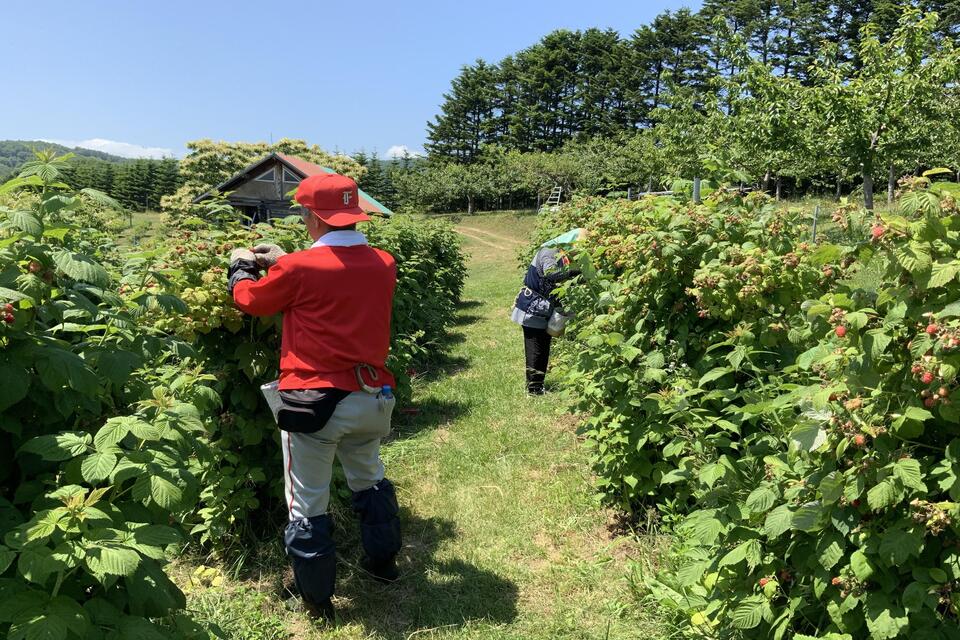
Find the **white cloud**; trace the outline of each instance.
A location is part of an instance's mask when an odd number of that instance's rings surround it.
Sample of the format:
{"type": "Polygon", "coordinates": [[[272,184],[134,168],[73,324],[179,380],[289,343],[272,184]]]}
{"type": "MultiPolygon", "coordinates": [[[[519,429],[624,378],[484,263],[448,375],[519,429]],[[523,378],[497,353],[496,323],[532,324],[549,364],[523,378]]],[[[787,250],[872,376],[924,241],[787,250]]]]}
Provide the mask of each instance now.
{"type": "Polygon", "coordinates": [[[136,144],[97,138],[79,141],[59,140],[43,140],[45,141],[63,145],[71,148],[76,147],[100,151],[127,158],[152,158],[175,157],[173,149],[157,147],[148,147],[136,144]]]}
{"type": "Polygon", "coordinates": [[[419,156],[423,155],[421,152],[410,149],[407,145],[393,145],[386,152],[386,157],[392,159],[400,158],[407,154],[411,156],[419,156]]]}

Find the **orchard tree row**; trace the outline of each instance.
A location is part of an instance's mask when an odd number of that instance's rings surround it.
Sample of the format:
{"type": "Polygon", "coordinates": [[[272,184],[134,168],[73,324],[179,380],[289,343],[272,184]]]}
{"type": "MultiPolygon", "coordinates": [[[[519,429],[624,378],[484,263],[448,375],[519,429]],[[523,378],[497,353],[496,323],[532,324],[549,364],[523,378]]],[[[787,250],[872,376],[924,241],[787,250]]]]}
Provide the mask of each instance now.
{"type": "Polygon", "coordinates": [[[941,15],[912,8],[894,11],[881,3],[856,3],[857,11],[837,3],[790,3],[798,12],[804,5],[818,17],[803,28],[785,27],[797,39],[815,24],[821,25],[802,49],[810,54],[783,59],[784,3],[734,3],[725,19],[706,20],[710,10],[719,12],[723,6],[710,2],[700,14],[668,14],[627,41],[605,32],[557,33],[496,67],[482,63],[467,68],[456,80],[436,121],[430,125],[429,162],[394,179],[400,202],[437,208],[535,198],[537,190],[559,185],[589,194],[641,187],[669,186],[678,178],[750,184],[780,193],[788,187],[794,192],[814,187],[838,192],[862,187],[866,206],[873,207],[873,183],[887,181],[890,198],[898,177],[938,165],[960,170],[956,151],[960,135],[950,115],[956,112],[958,59],[954,43],[956,18],[949,8],[941,15]],[[657,62],[652,77],[643,64],[622,57],[629,51],[648,53],[656,48],[641,41],[641,34],[674,33],[686,20],[710,27],[694,46],[682,38],[670,49],[673,62],[657,62]],[[523,59],[527,67],[515,77],[531,85],[518,88],[496,77],[523,59]],[[769,21],[739,17],[739,8],[761,6],[769,21]],[[689,69],[677,65],[691,65],[691,49],[702,54],[703,65],[689,69]],[[584,51],[610,63],[607,69],[596,68],[584,51]],[[652,87],[631,93],[630,83],[641,79],[652,87]],[[758,24],[781,25],[758,39],[758,24]],[[538,99],[536,86],[553,97],[538,99]],[[618,68],[630,78],[609,75],[618,68]],[[572,56],[568,66],[562,63],[562,54],[572,56]],[[557,80],[556,73],[568,73],[568,80],[557,80]]]}

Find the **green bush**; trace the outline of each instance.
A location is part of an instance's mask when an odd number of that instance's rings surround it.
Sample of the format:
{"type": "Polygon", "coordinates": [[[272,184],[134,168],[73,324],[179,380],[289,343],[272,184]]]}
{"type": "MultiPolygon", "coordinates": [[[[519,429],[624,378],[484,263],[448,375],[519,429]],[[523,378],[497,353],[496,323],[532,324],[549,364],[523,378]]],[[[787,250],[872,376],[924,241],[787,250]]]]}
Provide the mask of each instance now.
{"type": "MultiPolygon", "coordinates": [[[[277,318],[252,319],[235,310],[225,291],[226,260],[232,246],[249,246],[266,235],[293,250],[306,244],[302,225],[287,223],[253,229],[217,222],[201,222],[165,238],[165,244],[137,254],[123,254],[111,240],[109,209],[117,205],[95,191],[73,192],[59,180],[63,159],[44,155],[0,189],[0,286],[0,535],[0,632],[11,638],[207,637],[208,633],[176,611],[185,605],[182,592],[164,573],[163,564],[192,535],[209,549],[223,551],[249,531],[250,520],[270,521],[281,475],[263,471],[272,464],[279,470],[279,449],[265,456],[264,446],[277,432],[258,390],[258,383],[276,377],[279,335],[277,318]]],[[[437,347],[454,315],[464,276],[463,256],[449,226],[399,220],[371,224],[370,241],[397,256],[399,280],[390,366],[399,371],[401,399],[411,396],[405,367],[437,347]]]]}
{"type": "Polygon", "coordinates": [[[798,222],[758,197],[726,197],[697,208],[662,199],[609,204],[591,213],[584,255],[585,277],[567,287],[566,305],[579,313],[571,332],[574,343],[561,366],[580,408],[590,413],[584,428],[606,499],[632,510],[652,502],[673,526],[677,540],[660,574],[643,576],[646,588],[669,611],[684,634],[693,637],[745,638],[833,637],[838,638],[958,638],[957,605],[960,600],[960,557],[956,524],[960,511],[960,411],[955,407],[960,340],[960,252],[960,219],[952,188],[920,181],[905,185],[900,214],[878,218],[867,231],[854,212],[839,235],[855,242],[808,246],[798,222]]]}

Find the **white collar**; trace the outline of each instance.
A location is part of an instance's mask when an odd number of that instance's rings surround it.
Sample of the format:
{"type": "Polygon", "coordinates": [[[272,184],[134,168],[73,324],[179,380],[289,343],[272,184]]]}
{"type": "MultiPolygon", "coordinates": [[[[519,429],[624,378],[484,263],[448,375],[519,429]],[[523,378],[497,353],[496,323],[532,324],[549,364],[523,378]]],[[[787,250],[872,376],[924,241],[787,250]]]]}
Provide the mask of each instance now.
{"type": "Polygon", "coordinates": [[[324,246],[339,247],[347,247],[367,244],[367,240],[364,234],[358,231],[352,230],[340,230],[338,231],[331,231],[325,234],[315,241],[311,248],[324,246]]]}

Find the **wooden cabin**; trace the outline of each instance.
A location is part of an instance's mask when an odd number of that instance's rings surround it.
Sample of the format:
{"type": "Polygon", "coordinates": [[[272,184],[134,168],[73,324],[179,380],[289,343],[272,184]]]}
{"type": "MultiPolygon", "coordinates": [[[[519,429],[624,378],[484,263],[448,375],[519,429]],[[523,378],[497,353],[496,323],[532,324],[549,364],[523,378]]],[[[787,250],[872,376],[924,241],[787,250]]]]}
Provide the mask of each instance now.
{"type": "MultiPolygon", "coordinates": [[[[300,208],[291,207],[294,192],[302,179],[312,175],[335,172],[331,169],[309,162],[297,157],[278,153],[273,153],[251,164],[227,180],[194,199],[194,203],[202,202],[217,193],[227,193],[227,200],[235,208],[254,222],[265,222],[271,219],[298,213],[300,208]]],[[[392,212],[372,197],[360,190],[360,206],[370,213],[391,216],[392,212]]]]}

